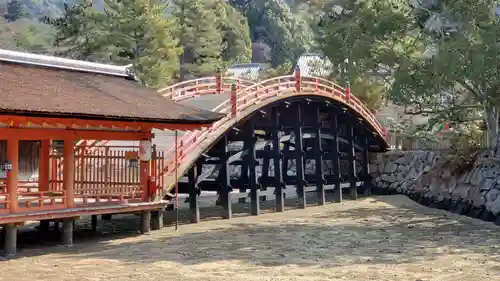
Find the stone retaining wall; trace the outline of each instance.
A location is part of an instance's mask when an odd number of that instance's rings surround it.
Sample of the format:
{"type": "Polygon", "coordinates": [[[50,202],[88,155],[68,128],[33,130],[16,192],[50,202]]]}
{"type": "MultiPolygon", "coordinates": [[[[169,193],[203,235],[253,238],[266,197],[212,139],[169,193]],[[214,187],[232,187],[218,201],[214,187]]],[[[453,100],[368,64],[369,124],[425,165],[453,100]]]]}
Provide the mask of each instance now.
{"type": "Polygon", "coordinates": [[[441,152],[432,151],[428,152],[422,151],[398,151],[378,155],[371,164],[374,187],[374,193],[383,194],[405,194],[414,200],[426,206],[449,210],[453,212],[500,224],[500,159],[489,152],[480,152],[472,153],[467,157],[460,158],[441,152]]]}

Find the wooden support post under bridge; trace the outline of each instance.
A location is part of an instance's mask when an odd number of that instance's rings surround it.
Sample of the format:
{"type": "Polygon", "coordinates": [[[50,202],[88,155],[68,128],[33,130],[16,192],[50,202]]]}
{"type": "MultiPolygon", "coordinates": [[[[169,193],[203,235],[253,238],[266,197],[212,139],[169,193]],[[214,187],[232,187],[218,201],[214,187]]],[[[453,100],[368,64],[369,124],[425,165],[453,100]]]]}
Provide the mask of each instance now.
{"type": "Polygon", "coordinates": [[[197,179],[198,165],[195,164],[188,172],[189,197],[190,215],[190,222],[193,223],[200,223],[199,198],[200,191],[197,187],[196,182],[197,184],[197,179]]]}
{"type": "Polygon", "coordinates": [[[227,145],[228,145],[228,140],[227,136],[223,136],[216,147],[220,162],[219,178],[221,186],[219,192],[220,200],[222,207],[222,217],[225,219],[231,219],[232,217],[231,193],[232,189],[230,185],[230,178],[228,160],[229,157],[227,145]]]}
{"type": "Polygon", "coordinates": [[[244,149],[248,152],[245,159],[248,164],[248,168],[250,195],[250,211],[251,215],[258,215],[260,212],[259,193],[260,189],[257,183],[256,174],[256,158],[255,145],[256,141],[255,132],[255,123],[253,115],[247,122],[247,125],[244,149]]]}
{"type": "Polygon", "coordinates": [[[372,185],[370,172],[369,169],[369,138],[368,134],[365,134],[362,139],[363,139],[363,155],[362,159],[363,163],[363,183],[364,195],[367,196],[371,195],[371,185],[372,185]]]}
{"type": "Polygon", "coordinates": [[[300,208],[306,208],[306,199],[304,173],[304,161],[302,137],[302,127],[303,123],[302,116],[302,109],[300,103],[295,103],[296,120],[294,124],[295,142],[295,151],[294,149],[296,172],[296,187],[298,204],[300,208]]]}
{"type": "Polygon", "coordinates": [[[356,162],[355,148],[354,144],[355,142],[354,127],[352,123],[348,121],[347,125],[347,129],[348,151],[348,176],[350,184],[350,198],[356,200],[358,195],[357,186],[357,181],[356,166],[355,162],[356,162]]]}
{"type": "Polygon", "coordinates": [[[341,203],[343,199],[342,192],[341,184],[340,183],[341,179],[340,172],[340,153],[339,148],[338,127],[339,129],[338,122],[338,115],[334,114],[332,117],[332,134],[333,138],[332,143],[332,158],[331,156],[333,166],[334,180],[335,189],[334,190],[334,202],[341,203]]]}
{"type": "Polygon", "coordinates": [[[284,188],[282,169],[280,146],[279,134],[280,130],[279,115],[279,111],[278,107],[273,107],[271,116],[272,122],[272,141],[273,153],[274,175],[274,181],[276,200],[276,212],[284,212],[284,197],[283,186],[284,188]]]}
{"type": "Polygon", "coordinates": [[[326,205],[325,192],[324,184],[323,165],[323,154],[321,133],[320,110],[318,106],[315,111],[315,115],[317,121],[315,125],[314,124],[315,130],[315,147],[314,145],[316,176],[315,175],[316,180],[317,189],[318,205],[326,205]]]}

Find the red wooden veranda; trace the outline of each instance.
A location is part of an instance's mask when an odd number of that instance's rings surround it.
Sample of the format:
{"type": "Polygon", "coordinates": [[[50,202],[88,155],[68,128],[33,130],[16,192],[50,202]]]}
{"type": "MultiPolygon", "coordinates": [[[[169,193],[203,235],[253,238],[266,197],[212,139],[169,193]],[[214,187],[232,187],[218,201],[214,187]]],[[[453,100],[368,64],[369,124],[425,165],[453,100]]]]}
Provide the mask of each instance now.
{"type": "Polygon", "coordinates": [[[10,51],[0,50],[0,141],[6,141],[6,151],[1,151],[4,162],[0,163],[1,170],[8,175],[5,180],[0,180],[0,225],[3,229],[5,242],[5,252],[10,255],[16,252],[17,226],[27,221],[63,220],[63,243],[72,244],[72,227],[74,218],[87,215],[141,212],[141,231],[148,231],[152,210],[162,210],[166,203],[154,196],[157,188],[161,188],[162,178],[157,176],[163,168],[164,157],[151,146],[152,130],[197,130],[221,119],[223,115],[175,104],[152,90],[140,85],[129,67],[121,67],[10,51]],[[29,184],[20,181],[20,145],[24,141],[38,141],[40,145],[39,154],[28,162],[38,161],[38,181],[29,184]],[[96,140],[138,141],[141,147],[109,147],[91,150],[83,144],[96,140]]]}
{"type": "MultiPolygon", "coordinates": [[[[0,139],[7,140],[7,162],[2,164],[2,169],[7,172],[7,180],[0,187],[0,224],[33,220],[79,215],[83,212],[89,212],[92,206],[91,213],[107,213],[106,205],[119,205],[129,208],[131,203],[145,203],[134,205],[136,210],[157,205],[161,207],[162,202],[151,202],[151,187],[161,186],[161,176],[156,184],[148,184],[148,179],[155,179],[164,159],[162,153],[154,150],[150,161],[140,161],[138,147],[120,147],[119,150],[109,146],[102,150],[90,150],[85,146],[75,146],[75,141],[83,139],[118,140],[129,140],[137,141],[152,139],[151,128],[139,123],[112,122],[114,128],[127,128],[129,131],[111,131],[102,129],[98,130],[67,129],[85,123],[84,127],[89,128],[97,121],[90,121],[40,118],[3,115],[0,119],[0,124],[11,124],[0,129],[0,139]],[[23,140],[40,140],[41,144],[39,159],[39,181],[29,186],[18,181],[19,161],[19,142],[23,140]],[[53,140],[63,140],[62,148],[52,144],[53,140]],[[55,129],[55,124],[64,125],[65,129],[55,129]],[[44,123],[44,127],[34,128],[35,124],[44,123]],[[141,128],[142,132],[129,130],[134,128],[141,128]],[[46,122],[54,122],[52,127],[46,122]],[[75,171],[74,166],[80,167],[75,171]]],[[[177,128],[186,129],[190,126],[177,126],[177,128]]]]}

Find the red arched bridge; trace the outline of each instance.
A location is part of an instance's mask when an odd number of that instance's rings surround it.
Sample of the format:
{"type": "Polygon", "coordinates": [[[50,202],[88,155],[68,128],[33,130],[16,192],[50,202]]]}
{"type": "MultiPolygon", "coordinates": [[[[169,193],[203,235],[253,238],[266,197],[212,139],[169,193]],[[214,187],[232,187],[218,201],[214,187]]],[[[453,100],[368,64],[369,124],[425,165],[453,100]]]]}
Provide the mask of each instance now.
{"type": "MultiPolygon", "coordinates": [[[[134,82],[127,67],[95,65],[77,74],[60,65],[54,70],[31,67],[41,60],[53,65],[55,61],[51,57],[14,54],[30,62],[27,68],[46,78],[39,81],[58,81],[66,90],[44,93],[47,101],[54,96],[64,101],[71,96],[71,105],[62,111],[58,102],[37,105],[21,116],[11,114],[25,108],[25,99],[16,100],[16,92],[37,96],[35,80],[26,79],[20,82],[19,74],[28,73],[8,64],[2,66],[19,72],[8,77],[13,81],[3,92],[9,102],[0,122],[5,136],[0,146],[4,152],[0,180],[0,224],[5,235],[6,253],[15,253],[17,225],[29,221],[41,221],[41,229],[47,229],[49,221],[63,221],[63,242],[69,244],[72,240],[72,227],[74,219],[81,216],[92,216],[92,227],[97,228],[97,215],[107,216],[119,213],[141,213],[141,232],[160,228],[164,207],[182,197],[192,212],[191,220],[197,222],[199,218],[200,197],[215,196],[225,218],[231,217],[231,202],[249,202],[252,215],[259,214],[259,203],[264,197],[275,199],[277,211],[284,211],[285,197],[296,197],[298,205],[303,208],[307,206],[307,192],[315,192],[320,205],[325,203],[326,192],[333,192],[335,202],[341,201],[344,191],[353,199],[361,192],[370,194],[369,153],[388,151],[386,132],[369,109],[347,90],[321,77],[301,76],[299,69],[293,74],[255,82],[219,75],[187,81],[159,90],[161,96],[134,82]],[[166,99],[203,110],[174,105],[166,99]],[[81,91],[78,98],[66,94],[81,91]],[[89,106],[81,108],[82,101],[88,102],[89,106]],[[155,114],[142,114],[154,110],[155,114]],[[167,108],[177,113],[171,115],[167,108]],[[195,130],[180,132],[171,130],[195,130]],[[153,153],[140,153],[149,150],[153,153]]],[[[89,67],[76,61],[64,61],[68,64],[89,67]]],[[[14,55],[9,52],[4,55],[9,63],[14,55]]]]}
{"type": "Polygon", "coordinates": [[[359,189],[368,194],[370,181],[368,159],[370,152],[384,152],[389,148],[385,138],[386,132],[369,109],[349,91],[323,78],[306,76],[301,77],[299,71],[294,75],[276,77],[256,83],[235,78],[219,76],[188,81],[160,90],[161,94],[175,101],[227,114],[225,118],[203,130],[188,132],[178,137],[157,135],[156,144],[168,148],[158,185],[157,197],[171,199],[174,195],[177,182],[180,195],[185,194],[192,210],[193,221],[198,221],[198,196],[204,191],[216,193],[218,203],[224,207],[224,217],[231,217],[230,201],[245,201],[249,196],[252,214],[259,214],[259,197],[264,195],[276,198],[276,210],[283,210],[284,196],[297,195],[299,206],[306,207],[306,191],[317,191],[320,204],[325,202],[325,190],[333,190],[337,202],[342,200],[342,189],[348,189],[351,197],[356,198],[359,189]]]}
{"type": "MultiPolygon", "coordinates": [[[[199,196],[215,195],[218,204],[223,205],[224,217],[231,217],[231,201],[244,202],[250,199],[252,214],[259,214],[259,197],[275,198],[277,211],[283,210],[284,197],[297,197],[299,206],[306,207],[306,192],[316,191],[321,205],[325,202],[325,192],[332,191],[337,202],[342,200],[343,190],[348,190],[351,198],[356,198],[359,192],[369,193],[370,178],[369,167],[369,152],[385,152],[389,146],[386,140],[386,132],[370,110],[347,89],[323,78],[301,75],[297,70],[294,75],[280,76],[255,83],[247,80],[219,75],[187,81],[159,90],[163,96],[176,102],[227,114],[224,118],[202,130],[175,133],[171,132],[157,131],[153,140],[157,161],[153,161],[151,189],[152,200],[171,200],[177,196],[182,197],[192,210],[192,221],[199,221],[199,196]]],[[[85,140],[78,143],[81,147],[89,147],[97,153],[104,150],[117,150],[116,143],[85,140]]]]}

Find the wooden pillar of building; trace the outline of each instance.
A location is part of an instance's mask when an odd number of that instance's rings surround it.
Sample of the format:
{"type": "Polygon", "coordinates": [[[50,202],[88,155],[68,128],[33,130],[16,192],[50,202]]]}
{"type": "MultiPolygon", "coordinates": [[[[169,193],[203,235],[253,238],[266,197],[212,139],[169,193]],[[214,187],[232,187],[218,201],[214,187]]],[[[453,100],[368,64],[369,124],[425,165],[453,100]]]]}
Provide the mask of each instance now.
{"type": "Polygon", "coordinates": [[[65,192],[66,200],[65,204],[68,208],[72,208],[75,206],[74,195],[74,170],[75,166],[74,153],[74,140],[70,138],[64,140],[63,169],[63,188],[65,192]]]}
{"type": "MultiPolygon", "coordinates": [[[[151,161],[143,161],[139,159],[140,163],[139,165],[140,171],[140,175],[139,173],[140,178],[140,182],[142,189],[143,193],[142,198],[143,201],[151,201],[151,197],[149,193],[149,185],[150,171],[151,161]]],[[[149,140],[146,141],[150,141],[150,138],[149,140]]]]}
{"type": "Polygon", "coordinates": [[[194,165],[188,172],[189,195],[190,217],[190,222],[193,223],[199,223],[200,221],[199,199],[200,191],[197,186],[197,174],[198,170],[197,165],[194,165]]]}
{"type": "Polygon", "coordinates": [[[295,106],[296,118],[294,124],[294,135],[295,147],[294,154],[295,158],[296,174],[296,188],[298,204],[299,208],[306,208],[307,203],[306,202],[305,184],[304,175],[304,157],[303,153],[302,130],[303,121],[302,118],[302,109],[300,103],[296,103],[295,106]]]}
{"type": "Polygon", "coordinates": [[[315,144],[314,149],[315,157],[315,167],[317,191],[318,205],[326,205],[324,180],[323,169],[323,153],[321,133],[320,110],[318,106],[315,111],[315,117],[316,122],[315,127],[315,144]]]}
{"type": "Polygon", "coordinates": [[[334,193],[334,202],[342,203],[342,193],[340,169],[340,153],[339,149],[338,126],[338,115],[334,114],[332,120],[332,138],[333,136],[332,145],[332,158],[334,185],[335,186],[334,193]]]}
{"type": "Polygon", "coordinates": [[[276,212],[284,212],[284,192],[283,188],[284,186],[282,173],[281,160],[280,144],[279,133],[280,129],[279,116],[279,111],[278,107],[273,107],[271,115],[272,123],[272,141],[273,153],[274,175],[274,181],[276,201],[276,212]]]}
{"type": "Polygon", "coordinates": [[[163,210],[155,210],[151,212],[151,229],[154,230],[159,230],[163,228],[163,210]]]}
{"type": "Polygon", "coordinates": [[[141,211],[140,226],[140,230],[141,234],[145,234],[150,232],[151,228],[151,211],[143,211],[142,213],[141,211]]]}
{"type": "Polygon", "coordinates": [[[11,256],[16,255],[17,251],[17,225],[13,223],[9,223],[11,224],[6,224],[3,226],[4,238],[4,251],[6,256],[11,256]]]}
{"type": "Polygon", "coordinates": [[[91,218],[91,224],[92,232],[97,232],[98,220],[98,219],[97,215],[92,215],[91,218]]]}
{"type": "Polygon", "coordinates": [[[74,218],[67,218],[63,220],[62,227],[62,244],[67,246],[71,246],[73,243],[74,218]]]}
{"type": "Polygon", "coordinates": [[[227,147],[228,143],[227,136],[224,136],[219,143],[218,149],[220,164],[219,178],[221,182],[221,188],[219,192],[220,196],[220,201],[222,205],[222,219],[232,219],[232,210],[231,191],[232,191],[230,183],[229,165],[228,160],[229,156],[227,147]]]}
{"type": "Polygon", "coordinates": [[[357,182],[356,163],[355,144],[354,137],[355,139],[354,131],[354,127],[352,123],[348,121],[347,125],[347,129],[348,151],[348,174],[350,186],[349,191],[350,189],[350,195],[351,199],[356,200],[358,192],[357,189],[357,182]]]}
{"type": "Polygon", "coordinates": [[[257,183],[256,174],[256,168],[255,133],[255,126],[254,119],[252,116],[248,121],[248,125],[246,130],[245,144],[244,146],[247,151],[245,162],[246,161],[248,165],[249,184],[250,194],[250,214],[255,216],[260,214],[260,205],[259,198],[260,190],[257,183]]]}
{"type": "Polygon", "coordinates": [[[38,171],[39,179],[38,190],[42,192],[47,191],[49,191],[50,171],[50,158],[51,144],[51,140],[42,140],[40,146],[39,163],[39,167],[38,171]]]}
{"type": "Polygon", "coordinates": [[[7,173],[7,184],[8,198],[9,204],[8,204],[10,212],[13,213],[17,212],[19,208],[18,197],[18,184],[19,162],[19,139],[9,138],[7,144],[7,158],[11,165],[11,169],[7,173]]]}

